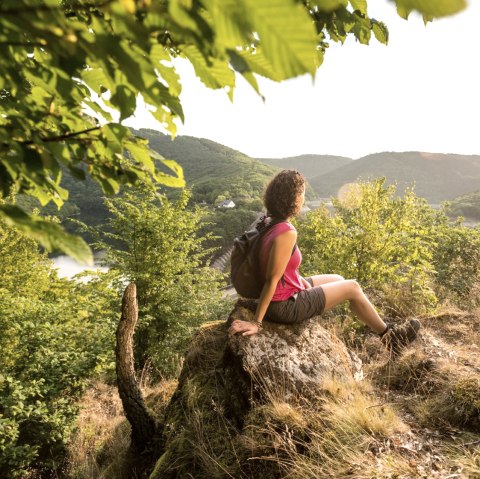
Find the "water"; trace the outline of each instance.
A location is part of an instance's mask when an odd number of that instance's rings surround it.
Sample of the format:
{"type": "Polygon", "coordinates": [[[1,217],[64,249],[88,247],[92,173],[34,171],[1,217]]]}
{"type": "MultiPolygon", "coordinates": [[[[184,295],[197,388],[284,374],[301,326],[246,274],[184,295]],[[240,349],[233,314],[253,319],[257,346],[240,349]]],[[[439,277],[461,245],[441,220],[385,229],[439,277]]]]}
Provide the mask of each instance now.
{"type": "Polygon", "coordinates": [[[76,275],[86,270],[99,270],[104,272],[108,271],[108,267],[100,266],[96,261],[93,267],[89,267],[85,265],[79,263],[74,260],[68,256],[62,255],[52,259],[54,266],[58,271],[59,277],[66,278],[71,278],[76,275]]]}

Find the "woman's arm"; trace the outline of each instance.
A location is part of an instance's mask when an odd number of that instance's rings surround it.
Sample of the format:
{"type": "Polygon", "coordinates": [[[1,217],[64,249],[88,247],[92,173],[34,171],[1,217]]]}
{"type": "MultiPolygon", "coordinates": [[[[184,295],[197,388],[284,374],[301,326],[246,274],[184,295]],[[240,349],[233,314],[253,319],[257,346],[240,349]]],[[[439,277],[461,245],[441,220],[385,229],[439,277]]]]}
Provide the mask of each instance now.
{"type": "MultiPolygon", "coordinates": [[[[265,283],[260,296],[254,319],[259,322],[262,322],[268,307],[275,292],[276,287],[281,278],[284,273],[291,256],[291,252],[296,242],[297,234],[295,230],[289,230],[277,236],[273,241],[268,260],[265,283]]],[[[245,336],[251,335],[257,333],[259,328],[255,323],[239,320],[235,320],[232,324],[229,330],[230,335],[240,332],[245,336]]]]}

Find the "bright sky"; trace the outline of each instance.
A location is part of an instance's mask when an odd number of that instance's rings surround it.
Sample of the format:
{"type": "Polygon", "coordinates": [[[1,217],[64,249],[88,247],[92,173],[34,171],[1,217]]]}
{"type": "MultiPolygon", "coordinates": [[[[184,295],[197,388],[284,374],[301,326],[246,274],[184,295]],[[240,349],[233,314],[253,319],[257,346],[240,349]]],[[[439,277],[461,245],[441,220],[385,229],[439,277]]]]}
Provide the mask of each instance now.
{"type": "MultiPolygon", "coordinates": [[[[480,69],[478,63],[480,44],[477,25],[480,18],[480,2],[471,0],[468,8],[460,14],[424,25],[423,20],[413,13],[407,22],[396,15],[394,5],[386,0],[369,0],[369,15],[386,23],[390,32],[389,46],[385,46],[372,39],[370,46],[362,45],[351,38],[342,46],[332,43],[314,82],[307,76],[279,83],[260,79],[261,90],[266,98],[265,103],[242,78],[238,77],[233,105],[224,92],[208,90],[195,76],[192,68],[184,63],[178,66],[184,88],[181,97],[186,119],[184,125],[179,125],[179,134],[207,138],[243,152],[253,157],[284,157],[310,153],[342,155],[354,158],[381,151],[420,151],[446,153],[480,154],[480,69]]],[[[125,122],[133,126],[160,129],[158,124],[146,111],[138,111],[135,118],[125,122]]]]}

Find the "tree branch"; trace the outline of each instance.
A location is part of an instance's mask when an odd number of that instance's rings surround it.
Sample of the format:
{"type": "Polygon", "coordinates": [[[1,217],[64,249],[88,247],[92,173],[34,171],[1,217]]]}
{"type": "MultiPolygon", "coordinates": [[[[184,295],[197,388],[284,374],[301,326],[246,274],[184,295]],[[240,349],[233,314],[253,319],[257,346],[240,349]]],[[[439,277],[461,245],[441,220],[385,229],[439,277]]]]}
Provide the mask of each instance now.
{"type": "MultiPolygon", "coordinates": [[[[92,131],[100,130],[102,126],[98,126],[90,128],[81,131],[69,133],[67,134],[61,135],[54,137],[41,138],[42,142],[53,142],[66,140],[92,131]]],[[[36,142],[30,140],[25,142],[20,142],[25,145],[30,145],[35,143],[36,142]]]]}

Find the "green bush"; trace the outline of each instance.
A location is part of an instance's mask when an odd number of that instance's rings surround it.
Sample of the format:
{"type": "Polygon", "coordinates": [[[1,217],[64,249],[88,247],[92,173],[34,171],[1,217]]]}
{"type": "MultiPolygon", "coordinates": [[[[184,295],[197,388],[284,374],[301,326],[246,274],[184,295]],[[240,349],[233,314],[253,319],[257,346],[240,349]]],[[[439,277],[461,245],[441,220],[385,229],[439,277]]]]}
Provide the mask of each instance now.
{"type": "MultiPolygon", "coordinates": [[[[299,226],[299,235],[304,261],[304,274],[336,273],[348,278],[357,280],[365,289],[376,292],[380,296],[380,300],[386,299],[386,287],[393,287],[403,290],[402,300],[412,301],[421,310],[435,305],[436,298],[432,288],[433,270],[432,258],[433,252],[432,245],[435,241],[431,225],[434,221],[435,213],[423,199],[416,197],[411,190],[402,198],[395,198],[395,186],[384,186],[384,180],[377,180],[371,183],[360,183],[340,200],[333,199],[334,213],[330,214],[325,206],[308,214],[299,226]]],[[[398,311],[398,305],[390,304],[391,313],[398,311]]]]}
{"type": "Polygon", "coordinates": [[[57,468],[74,425],[79,397],[89,377],[113,367],[113,317],[112,312],[113,291],[100,289],[93,284],[85,284],[59,279],[46,256],[39,252],[37,244],[0,222],[0,254],[2,258],[0,265],[0,351],[0,473],[1,477],[24,477],[27,470],[35,469],[46,474],[57,468]]]}
{"type": "Polygon", "coordinates": [[[459,222],[449,225],[445,223],[438,230],[438,241],[432,261],[436,271],[436,282],[438,286],[439,296],[443,298],[449,298],[459,305],[466,308],[478,306],[480,302],[479,292],[480,280],[480,227],[472,228],[461,226],[459,222]]]}
{"type": "Polygon", "coordinates": [[[299,239],[303,255],[304,274],[337,273],[347,278],[356,279],[367,290],[376,297],[376,301],[390,314],[404,316],[416,314],[429,310],[441,299],[449,298],[463,307],[479,304],[477,288],[480,283],[480,229],[461,226],[459,222],[451,223],[444,209],[436,210],[430,207],[423,198],[419,198],[410,190],[402,197],[395,197],[395,186],[386,186],[383,178],[369,183],[361,183],[352,188],[341,200],[333,199],[333,214],[324,206],[311,212],[299,224],[299,239]]]}

